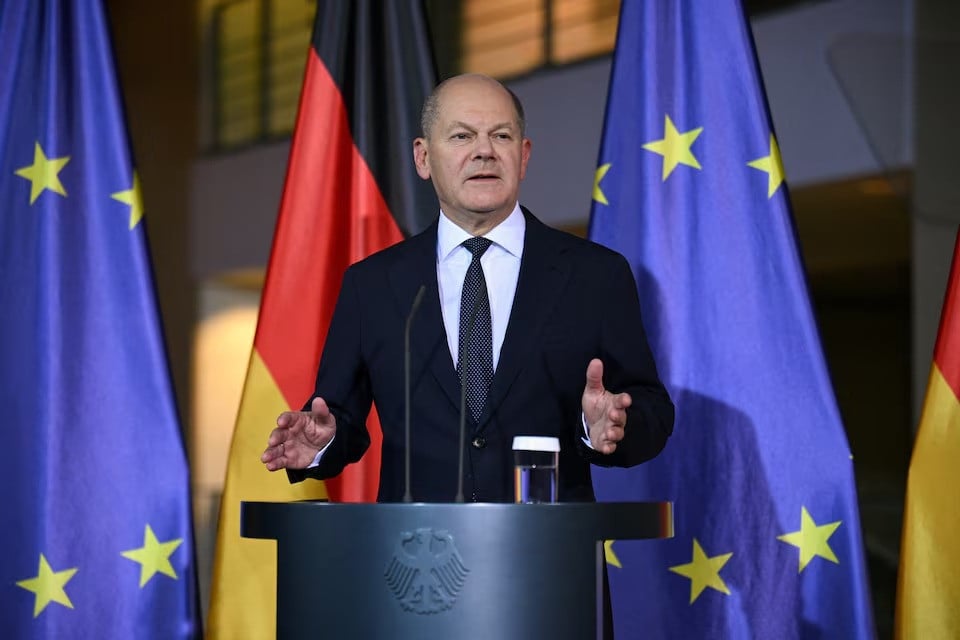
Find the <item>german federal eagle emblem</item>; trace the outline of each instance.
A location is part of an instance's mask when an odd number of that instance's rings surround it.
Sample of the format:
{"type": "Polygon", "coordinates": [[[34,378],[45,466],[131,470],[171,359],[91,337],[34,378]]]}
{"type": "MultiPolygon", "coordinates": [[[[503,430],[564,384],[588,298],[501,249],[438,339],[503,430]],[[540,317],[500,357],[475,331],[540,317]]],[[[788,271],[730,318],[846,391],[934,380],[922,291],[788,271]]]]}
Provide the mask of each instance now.
{"type": "Polygon", "coordinates": [[[421,614],[434,614],[451,608],[464,584],[469,571],[465,566],[454,544],[453,537],[445,530],[434,531],[430,528],[420,528],[413,532],[402,532],[395,551],[384,573],[387,584],[399,601],[404,610],[421,614]]]}

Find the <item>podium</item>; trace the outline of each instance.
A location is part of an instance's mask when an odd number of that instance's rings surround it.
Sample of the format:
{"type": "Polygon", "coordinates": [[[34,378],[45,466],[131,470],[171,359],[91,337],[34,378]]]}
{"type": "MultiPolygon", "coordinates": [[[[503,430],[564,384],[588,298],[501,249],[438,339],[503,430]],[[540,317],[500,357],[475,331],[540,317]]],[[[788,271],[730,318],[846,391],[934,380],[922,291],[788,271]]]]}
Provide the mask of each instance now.
{"type": "Polygon", "coordinates": [[[550,638],[578,640],[599,637],[602,588],[603,541],[667,538],[673,535],[672,503],[446,504],[337,504],[322,502],[267,503],[243,502],[241,508],[241,536],[276,540],[278,560],[277,603],[277,638],[392,639],[497,640],[550,638]]]}

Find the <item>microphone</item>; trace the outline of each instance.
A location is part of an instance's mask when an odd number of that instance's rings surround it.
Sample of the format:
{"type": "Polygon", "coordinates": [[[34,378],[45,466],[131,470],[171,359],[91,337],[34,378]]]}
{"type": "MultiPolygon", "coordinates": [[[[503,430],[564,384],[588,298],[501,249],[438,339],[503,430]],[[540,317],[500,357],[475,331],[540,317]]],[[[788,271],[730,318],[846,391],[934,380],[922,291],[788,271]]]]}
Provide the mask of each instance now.
{"type": "MultiPolygon", "coordinates": [[[[461,378],[460,417],[459,429],[460,433],[458,478],[457,493],[454,502],[459,503],[464,503],[463,488],[464,456],[465,447],[466,419],[467,408],[466,403],[466,387],[465,380],[461,378]]],[[[470,313],[466,335],[471,336],[473,331],[481,300],[487,297],[487,287],[485,278],[481,280],[479,290],[470,313]]],[[[468,369],[468,350],[461,345],[459,360],[464,377],[468,369]]]]}
{"type": "Polygon", "coordinates": [[[411,360],[410,337],[412,322],[425,294],[426,286],[422,284],[419,288],[415,296],[405,323],[404,340],[404,378],[405,410],[405,443],[404,447],[405,461],[405,490],[403,501],[407,503],[412,502],[410,469],[411,461],[411,388],[411,360]]]}

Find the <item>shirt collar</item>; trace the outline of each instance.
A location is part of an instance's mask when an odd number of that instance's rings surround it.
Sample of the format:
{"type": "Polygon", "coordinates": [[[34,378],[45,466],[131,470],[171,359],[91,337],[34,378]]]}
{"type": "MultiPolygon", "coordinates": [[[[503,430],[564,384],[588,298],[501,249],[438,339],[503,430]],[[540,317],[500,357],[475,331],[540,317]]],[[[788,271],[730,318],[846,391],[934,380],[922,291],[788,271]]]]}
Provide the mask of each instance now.
{"type": "MultiPolygon", "coordinates": [[[[518,202],[507,218],[488,232],[484,236],[517,258],[522,257],[525,228],[525,219],[518,202]]],[[[439,262],[446,260],[455,249],[472,236],[449,219],[441,209],[438,227],[437,257],[439,262]]]]}

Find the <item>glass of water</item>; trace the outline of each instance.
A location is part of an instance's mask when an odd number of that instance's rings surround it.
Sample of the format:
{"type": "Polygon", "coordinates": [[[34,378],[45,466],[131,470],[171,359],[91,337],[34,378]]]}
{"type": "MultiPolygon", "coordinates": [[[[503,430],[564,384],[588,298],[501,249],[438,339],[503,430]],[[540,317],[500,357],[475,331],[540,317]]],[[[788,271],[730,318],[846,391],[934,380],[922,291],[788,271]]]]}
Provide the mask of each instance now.
{"type": "Polygon", "coordinates": [[[559,452],[560,447],[558,438],[538,436],[516,436],[513,441],[514,461],[515,503],[553,503],[557,501],[559,452]]]}

